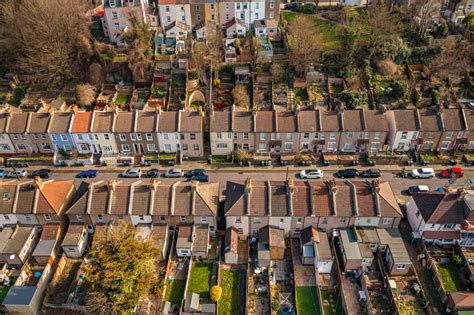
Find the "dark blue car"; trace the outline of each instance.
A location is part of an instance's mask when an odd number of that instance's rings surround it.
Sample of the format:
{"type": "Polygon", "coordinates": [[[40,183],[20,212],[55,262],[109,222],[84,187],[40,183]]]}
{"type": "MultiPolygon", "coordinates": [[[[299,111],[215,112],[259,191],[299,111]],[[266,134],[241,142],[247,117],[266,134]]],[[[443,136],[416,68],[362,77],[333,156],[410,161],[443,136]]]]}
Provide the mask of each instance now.
{"type": "Polygon", "coordinates": [[[191,181],[206,182],[210,181],[209,180],[209,179],[208,175],[202,174],[198,174],[200,175],[196,175],[188,178],[190,182],[191,181]]]}
{"type": "Polygon", "coordinates": [[[95,178],[97,175],[97,170],[85,170],[87,171],[82,171],[75,177],[80,178],[95,178]]]}
{"type": "Polygon", "coordinates": [[[299,6],[299,3],[297,2],[291,2],[293,3],[285,4],[284,9],[287,10],[292,10],[299,6]]]}

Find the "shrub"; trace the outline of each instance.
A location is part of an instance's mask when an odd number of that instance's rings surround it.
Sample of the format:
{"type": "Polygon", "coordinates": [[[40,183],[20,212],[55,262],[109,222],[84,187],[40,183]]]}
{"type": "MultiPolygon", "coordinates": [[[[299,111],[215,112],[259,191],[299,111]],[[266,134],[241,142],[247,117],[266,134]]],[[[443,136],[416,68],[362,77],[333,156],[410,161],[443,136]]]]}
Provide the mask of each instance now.
{"type": "Polygon", "coordinates": [[[459,255],[453,255],[451,258],[452,263],[458,266],[462,266],[463,262],[463,260],[461,256],[459,255]]]}
{"type": "Polygon", "coordinates": [[[222,289],[219,285],[215,285],[211,288],[210,292],[210,296],[212,301],[217,302],[219,301],[222,295],[222,289]]]}
{"type": "Polygon", "coordinates": [[[317,12],[317,8],[316,6],[308,5],[299,5],[298,7],[294,8],[294,11],[306,14],[314,14],[317,12]]]}

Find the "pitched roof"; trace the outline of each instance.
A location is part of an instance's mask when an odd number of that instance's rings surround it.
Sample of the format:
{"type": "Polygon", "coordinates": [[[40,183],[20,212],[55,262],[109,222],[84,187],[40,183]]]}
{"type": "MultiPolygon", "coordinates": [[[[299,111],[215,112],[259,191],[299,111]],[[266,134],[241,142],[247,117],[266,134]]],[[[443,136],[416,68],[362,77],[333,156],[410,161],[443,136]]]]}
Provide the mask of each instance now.
{"type": "Polygon", "coordinates": [[[17,185],[18,184],[12,181],[13,182],[1,182],[0,185],[0,214],[8,214],[13,212],[13,208],[14,204],[17,185]]]}
{"type": "Polygon", "coordinates": [[[424,110],[419,110],[419,114],[421,126],[421,130],[426,131],[442,131],[442,130],[439,117],[436,111],[431,109],[426,109],[424,110]]]}
{"type": "Polygon", "coordinates": [[[52,210],[54,213],[59,214],[61,210],[67,201],[68,197],[74,188],[74,180],[68,180],[66,181],[49,181],[45,182],[40,190],[40,196],[37,207],[36,212],[39,213],[51,213],[52,210]]]}
{"type": "Polygon", "coordinates": [[[277,121],[276,126],[276,132],[291,133],[298,132],[298,128],[297,115],[296,116],[293,112],[285,111],[278,111],[280,112],[276,112],[276,117],[277,121]]]}
{"type": "Polygon", "coordinates": [[[232,130],[235,132],[252,132],[254,127],[253,114],[252,112],[246,111],[234,111],[232,114],[232,130]]]}
{"type": "Polygon", "coordinates": [[[463,310],[470,310],[474,309],[474,292],[468,292],[460,291],[458,292],[450,292],[449,294],[454,304],[454,305],[458,311],[463,310]]]}
{"type": "Polygon", "coordinates": [[[465,126],[463,117],[462,113],[462,109],[444,109],[442,113],[443,123],[446,131],[464,131],[466,126],[465,126]]]}
{"type": "Polygon", "coordinates": [[[120,112],[116,113],[116,120],[113,132],[117,132],[130,133],[134,131],[134,113],[132,112],[120,112]]]}
{"type": "Polygon", "coordinates": [[[162,112],[158,115],[159,119],[158,128],[158,132],[177,132],[178,130],[178,118],[179,112],[174,111],[170,112],[162,112]]]}
{"type": "Polygon", "coordinates": [[[335,199],[337,215],[339,216],[348,217],[352,216],[354,212],[353,210],[354,204],[353,205],[352,191],[351,187],[345,182],[338,181],[336,186],[335,199]]]}
{"type": "Polygon", "coordinates": [[[112,132],[113,128],[114,116],[114,112],[101,112],[95,111],[94,114],[93,124],[92,128],[92,132],[105,133],[107,133],[112,132]]]}
{"type": "Polygon", "coordinates": [[[61,245],[64,246],[77,246],[80,240],[81,236],[82,233],[84,229],[84,225],[80,224],[70,224],[67,231],[63,241],[61,245]]]}
{"type": "Polygon", "coordinates": [[[26,113],[13,113],[11,114],[10,123],[9,122],[7,133],[24,133],[26,132],[29,114],[29,113],[24,112],[26,113]]]}
{"type": "Polygon", "coordinates": [[[397,130],[400,131],[416,131],[420,129],[418,124],[418,120],[416,110],[413,110],[408,109],[404,110],[395,110],[389,111],[393,113],[397,130]]]}
{"type": "Polygon", "coordinates": [[[138,115],[137,119],[136,132],[149,132],[147,133],[155,132],[157,128],[157,113],[154,111],[138,111],[137,110],[136,115],[138,115]]]}
{"type": "Polygon", "coordinates": [[[78,112],[74,114],[73,122],[71,130],[72,133],[86,133],[90,132],[90,128],[92,119],[92,112],[78,112]]]}
{"type": "Polygon", "coordinates": [[[319,110],[313,110],[309,111],[300,111],[298,114],[298,120],[299,130],[302,132],[315,132],[320,131],[319,118],[319,110]]]}
{"type": "Polygon", "coordinates": [[[44,226],[43,224],[43,229],[41,235],[40,240],[56,240],[58,231],[59,231],[60,225],[58,224],[45,224],[44,226]]]}
{"type": "Polygon", "coordinates": [[[227,111],[215,111],[210,117],[210,131],[213,132],[229,132],[233,131],[232,129],[231,122],[232,124],[231,115],[232,115],[231,111],[225,110],[227,111]]]}
{"type": "Polygon", "coordinates": [[[48,128],[51,117],[51,116],[48,112],[42,113],[31,113],[31,121],[29,125],[29,130],[27,130],[27,132],[32,133],[46,133],[48,128]]]}
{"type": "Polygon", "coordinates": [[[266,182],[262,181],[252,181],[252,191],[250,195],[250,203],[249,216],[264,216],[268,214],[268,191],[267,187],[266,182]]]}
{"type": "Polygon", "coordinates": [[[327,131],[332,132],[341,130],[341,127],[339,119],[339,115],[337,111],[320,111],[321,118],[321,131],[327,131]]]}
{"type": "Polygon", "coordinates": [[[319,242],[319,236],[318,232],[316,228],[312,226],[307,226],[307,227],[300,231],[300,238],[303,245],[307,244],[311,242],[319,242]]]}
{"type": "Polygon", "coordinates": [[[465,117],[466,117],[466,121],[468,129],[469,130],[474,130],[474,110],[470,109],[464,109],[465,117]]]}
{"type": "Polygon", "coordinates": [[[362,110],[344,110],[342,113],[344,131],[360,131],[364,130],[363,120],[362,115],[363,114],[362,110]]]}
{"type": "Polygon", "coordinates": [[[194,238],[192,247],[192,251],[195,252],[207,252],[208,250],[209,238],[209,229],[207,225],[196,225],[194,231],[194,238]]]}
{"type": "Polygon", "coordinates": [[[230,227],[226,229],[225,238],[224,249],[226,253],[229,252],[238,253],[238,244],[239,238],[237,229],[233,227],[230,227]]]}
{"type": "Polygon", "coordinates": [[[30,214],[34,212],[34,208],[36,191],[32,181],[31,182],[27,182],[20,184],[16,199],[15,212],[21,214],[30,214]]]}
{"type": "Polygon", "coordinates": [[[460,224],[464,222],[465,218],[464,210],[462,200],[458,200],[457,193],[452,193],[434,192],[430,192],[420,193],[416,193],[413,195],[413,199],[418,208],[418,210],[426,223],[431,224],[460,224]]]}
{"type": "Polygon", "coordinates": [[[145,184],[137,184],[139,185],[134,185],[133,191],[132,212],[133,215],[145,215],[149,214],[149,209],[151,197],[151,190],[149,185],[145,184]]]}
{"type": "Polygon", "coordinates": [[[275,125],[274,112],[270,111],[257,111],[255,116],[255,120],[256,132],[274,132],[275,130],[275,125]]]}
{"type": "Polygon", "coordinates": [[[3,112],[1,113],[0,114],[0,131],[1,133],[6,132],[7,123],[9,118],[9,115],[7,113],[3,112]]]}
{"type": "Polygon", "coordinates": [[[258,241],[261,243],[265,244],[269,244],[270,247],[281,248],[285,249],[285,240],[284,236],[285,234],[284,230],[273,226],[268,225],[263,227],[259,230],[259,236],[258,241]]]}
{"type": "Polygon", "coordinates": [[[86,212],[88,196],[89,194],[89,188],[90,184],[88,182],[82,181],[72,197],[67,207],[68,207],[67,214],[83,214],[86,212]]]}
{"type": "Polygon", "coordinates": [[[403,215],[399,205],[391,187],[389,182],[381,182],[379,187],[380,187],[378,194],[379,198],[379,202],[380,212],[382,217],[402,217],[403,215]]]}
{"type": "Polygon", "coordinates": [[[333,208],[332,201],[327,185],[320,183],[312,183],[311,186],[312,190],[311,194],[312,202],[315,212],[317,216],[323,216],[323,217],[332,215],[334,210],[333,208]]]}
{"type": "Polygon", "coordinates": [[[92,195],[88,197],[91,198],[90,205],[90,213],[93,214],[103,214],[107,213],[108,205],[109,190],[107,186],[107,185],[102,182],[103,183],[98,183],[92,186],[92,195]]]}
{"type": "Polygon", "coordinates": [[[180,132],[183,132],[198,133],[202,132],[202,123],[203,121],[200,112],[196,111],[180,111],[180,132]]]}
{"type": "Polygon", "coordinates": [[[130,197],[130,184],[118,183],[115,187],[112,194],[111,194],[109,202],[111,203],[110,209],[110,213],[116,215],[124,215],[128,213],[128,208],[130,197]]]}
{"type": "Polygon", "coordinates": [[[154,194],[153,211],[153,215],[169,215],[170,213],[172,187],[170,182],[160,183],[160,184],[156,186],[154,194]]]}
{"type": "Polygon", "coordinates": [[[192,215],[191,198],[192,197],[191,192],[191,186],[181,182],[179,182],[173,186],[175,191],[174,198],[174,214],[183,216],[192,215]]]}
{"type": "Polygon", "coordinates": [[[197,183],[196,197],[195,200],[194,210],[196,215],[217,215],[218,208],[219,204],[219,198],[220,186],[218,182],[211,183],[197,183]]]}
{"type": "Polygon", "coordinates": [[[51,121],[49,129],[49,132],[54,133],[66,133],[69,131],[69,127],[72,120],[73,114],[70,112],[54,112],[51,121]]]}
{"type": "Polygon", "coordinates": [[[242,215],[246,213],[247,204],[245,196],[245,187],[243,184],[230,181],[226,182],[225,199],[224,211],[225,215],[238,215],[236,216],[242,215]]]}
{"type": "Polygon", "coordinates": [[[283,217],[289,215],[289,199],[287,193],[287,187],[285,182],[281,181],[280,182],[272,181],[270,184],[271,212],[271,216],[283,217]]]}
{"type": "Polygon", "coordinates": [[[365,131],[371,131],[388,132],[389,130],[388,121],[385,113],[380,111],[372,110],[366,110],[362,112],[364,113],[365,131]]]}
{"type": "Polygon", "coordinates": [[[302,217],[311,215],[311,203],[310,199],[312,195],[311,192],[311,188],[307,181],[293,181],[294,188],[294,192],[292,194],[292,202],[293,216],[302,217]]]}
{"type": "Polygon", "coordinates": [[[370,187],[367,183],[358,181],[354,181],[353,184],[356,188],[357,207],[358,207],[359,216],[366,217],[377,216],[377,209],[372,191],[370,187]]]}

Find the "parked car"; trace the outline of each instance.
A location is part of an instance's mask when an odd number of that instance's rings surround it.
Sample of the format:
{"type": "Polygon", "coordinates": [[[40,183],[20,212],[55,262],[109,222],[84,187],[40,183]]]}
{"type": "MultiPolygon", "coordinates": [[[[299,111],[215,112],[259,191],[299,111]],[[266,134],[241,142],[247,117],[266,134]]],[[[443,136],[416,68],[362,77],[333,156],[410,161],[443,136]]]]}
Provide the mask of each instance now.
{"type": "Polygon", "coordinates": [[[299,173],[299,177],[303,179],[319,179],[323,178],[323,171],[319,169],[313,169],[311,170],[303,170],[299,173]]]}
{"type": "Polygon", "coordinates": [[[418,179],[427,178],[433,178],[435,175],[434,169],[432,168],[418,168],[420,169],[415,169],[410,172],[410,176],[414,178],[420,178],[418,179]]]}
{"type": "Polygon", "coordinates": [[[0,178],[3,178],[7,175],[8,171],[2,170],[0,170],[0,178]]]}
{"type": "Polygon", "coordinates": [[[41,178],[46,179],[50,177],[51,171],[52,170],[46,169],[39,169],[41,170],[36,170],[31,173],[31,177],[33,177],[33,178],[37,176],[41,178]]]}
{"type": "Polygon", "coordinates": [[[415,193],[422,192],[428,192],[430,190],[428,186],[424,185],[419,185],[415,186],[410,186],[407,191],[411,195],[415,193]]]}
{"type": "Polygon", "coordinates": [[[291,2],[293,3],[285,4],[284,9],[287,10],[292,10],[298,7],[299,5],[299,3],[297,2],[291,2]]]}
{"type": "Polygon", "coordinates": [[[442,170],[440,174],[442,178],[451,178],[455,177],[456,178],[460,178],[464,176],[464,172],[463,172],[462,168],[456,167],[454,168],[449,168],[445,170],[442,170]]]}
{"type": "Polygon", "coordinates": [[[25,162],[8,161],[6,162],[5,163],[5,167],[11,167],[15,168],[19,167],[23,168],[25,167],[29,167],[29,163],[25,162]]]}
{"type": "Polygon", "coordinates": [[[204,174],[200,174],[202,175],[197,175],[189,178],[190,182],[191,181],[208,182],[209,180],[209,176],[204,174]]]}
{"type": "Polygon", "coordinates": [[[148,178],[155,178],[159,177],[160,174],[158,169],[151,169],[147,171],[146,176],[148,178]]]}
{"type": "Polygon", "coordinates": [[[7,178],[23,178],[27,176],[27,171],[23,169],[16,169],[16,170],[8,172],[6,175],[7,178]]]}
{"type": "Polygon", "coordinates": [[[186,177],[192,177],[200,175],[205,175],[206,173],[207,172],[203,169],[193,169],[195,170],[191,170],[186,173],[186,177]]]}
{"type": "Polygon", "coordinates": [[[362,171],[360,174],[361,177],[366,178],[377,178],[381,176],[381,173],[379,169],[369,169],[362,171]]]}
{"type": "Polygon", "coordinates": [[[358,176],[359,174],[358,170],[356,169],[341,169],[343,170],[339,170],[336,172],[336,176],[340,178],[354,178],[358,176]]]}
{"type": "Polygon", "coordinates": [[[165,177],[170,178],[178,178],[183,176],[184,174],[183,170],[179,168],[174,168],[166,171],[165,176],[165,177]]]}
{"type": "Polygon", "coordinates": [[[133,168],[134,169],[129,169],[125,171],[121,174],[122,177],[127,178],[140,178],[142,173],[143,172],[139,169],[133,168]]]}
{"type": "Polygon", "coordinates": [[[82,171],[75,176],[78,178],[95,178],[97,176],[98,172],[97,170],[93,170],[89,169],[91,170],[82,171]]]}

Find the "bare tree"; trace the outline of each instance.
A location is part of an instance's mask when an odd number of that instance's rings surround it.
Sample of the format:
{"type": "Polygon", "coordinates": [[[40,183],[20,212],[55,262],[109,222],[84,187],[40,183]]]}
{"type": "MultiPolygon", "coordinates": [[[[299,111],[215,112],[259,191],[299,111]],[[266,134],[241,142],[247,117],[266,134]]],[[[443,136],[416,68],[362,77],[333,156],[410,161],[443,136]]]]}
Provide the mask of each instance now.
{"type": "Polygon", "coordinates": [[[242,107],[248,110],[250,105],[250,100],[247,87],[246,86],[241,84],[237,84],[232,91],[233,101],[234,99],[234,104],[237,106],[242,107]]]}
{"type": "Polygon", "coordinates": [[[272,64],[270,69],[272,76],[272,80],[275,82],[280,82],[284,80],[286,71],[285,72],[285,67],[280,63],[276,63],[276,62],[272,64]]]}
{"type": "Polygon", "coordinates": [[[207,71],[209,63],[208,56],[208,50],[207,45],[203,42],[196,41],[193,45],[192,50],[192,56],[194,60],[199,79],[203,83],[207,86],[208,86],[209,82],[207,75],[207,71]]]}
{"type": "Polygon", "coordinates": [[[381,3],[377,3],[367,8],[365,12],[359,16],[351,26],[354,31],[358,34],[357,44],[366,49],[369,55],[369,59],[375,56],[379,58],[384,58],[393,54],[399,49],[403,42],[401,38],[402,24],[397,16],[391,13],[388,7],[381,3]]]}
{"type": "Polygon", "coordinates": [[[431,18],[432,14],[440,10],[439,3],[439,1],[433,0],[417,0],[410,2],[407,8],[407,12],[411,20],[411,24],[412,28],[421,39],[426,36],[427,31],[431,18]]]}
{"type": "Polygon", "coordinates": [[[88,75],[89,79],[89,83],[97,88],[100,88],[104,82],[104,71],[102,65],[96,62],[93,62],[89,67],[89,71],[88,75]]]}
{"type": "Polygon", "coordinates": [[[208,25],[206,31],[206,42],[208,50],[209,55],[208,56],[210,60],[214,73],[214,77],[217,78],[218,73],[219,69],[219,65],[222,63],[224,55],[224,51],[222,39],[222,32],[218,25],[208,25]]]}
{"type": "Polygon", "coordinates": [[[458,42],[453,38],[448,38],[444,43],[442,47],[442,52],[431,59],[428,65],[433,76],[450,84],[460,80],[465,73],[474,65],[474,56],[472,53],[474,46],[466,41],[458,42]]]}
{"type": "Polygon", "coordinates": [[[6,0],[0,3],[0,26],[3,36],[0,42],[0,57],[12,71],[17,71],[31,74],[38,85],[59,87],[70,81],[78,80],[86,73],[82,68],[88,64],[90,57],[94,54],[89,29],[89,20],[86,16],[86,2],[82,0],[32,0],[24,1],[6,0]]]}
{"type": "Polygon", "coordinates": [[[302,15],[298,15],[288,24],[287,31],[287,37],[289,49],[289,60],[291,64],[299,74],[303,74],[309,64],[316,62],[320,56],[321,48],[321,41],[318,35],[316,34],[313,22],[308,16],[302,15]]]}
{"type": "Polygon", "coordinates": [[[84,106],[92,104],[95,99],[96,93],[96,88],[93,86],[89,84],[80,84],[76,86],[76,97],[78,101],[79,105],[84,106]]]}

